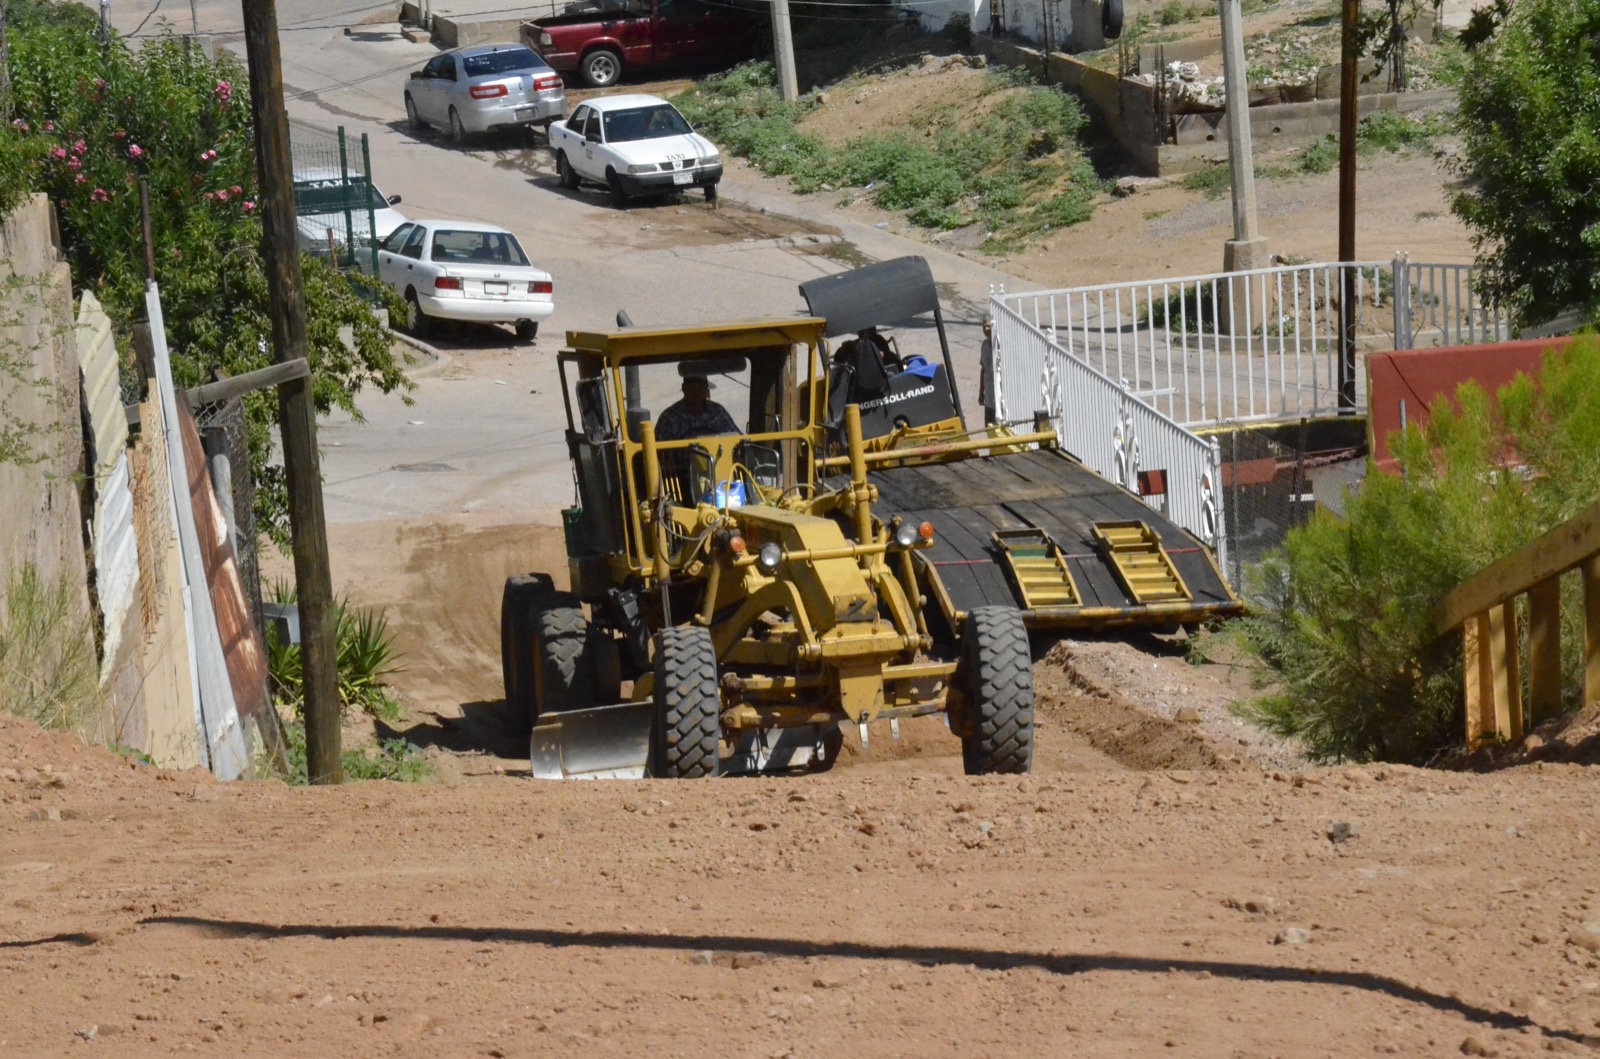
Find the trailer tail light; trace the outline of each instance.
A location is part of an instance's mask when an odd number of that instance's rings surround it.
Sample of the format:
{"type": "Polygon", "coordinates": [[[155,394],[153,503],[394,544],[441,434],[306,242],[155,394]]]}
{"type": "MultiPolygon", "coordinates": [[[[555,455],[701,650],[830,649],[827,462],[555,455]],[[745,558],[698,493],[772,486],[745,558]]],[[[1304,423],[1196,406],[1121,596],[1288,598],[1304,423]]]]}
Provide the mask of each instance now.
{"type": "Polygon", "coordinates": [[[506,96],[508,92],[505,84],[490,84],[484,85],[472,86],[469,91],[471,96],[476,99],[486,99],[506,96]]]}
{"type": "Polygon", "coordinates": [[[434,284],[435,289],[444,290],[463,290],[462,279],[455,277],[443,276],[435,277],[434,284]]]}
{"type": "Polygon", "coordinates": [[[553,294],[553,281],[530,281],[528,285],[528,292],[531,294],[553,294]]]}
{"type": "Polygon", "coordinates": [[[561,87],[562,81],[559,75],[543,75],[535,78],[533,84],[535,91],[544,91],[554,89],[561,87]]]}

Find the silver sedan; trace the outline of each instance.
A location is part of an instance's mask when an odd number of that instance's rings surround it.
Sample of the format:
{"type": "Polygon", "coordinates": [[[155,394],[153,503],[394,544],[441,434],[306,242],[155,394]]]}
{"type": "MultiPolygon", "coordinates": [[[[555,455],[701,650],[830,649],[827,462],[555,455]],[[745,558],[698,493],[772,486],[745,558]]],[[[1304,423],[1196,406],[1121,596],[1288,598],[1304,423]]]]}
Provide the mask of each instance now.
{"type": "Polygon", "coordinates": [[[508,127],[539,125],[546,127],[565,113],[565,89],[561,78],[541,57],[521,44],[483,44],[458,49],[435,56],[422,69],[411,73],[403,93],[408,122],[416,130],[431,126],[448,131],[458,145],[470,134],[508,127]]]}

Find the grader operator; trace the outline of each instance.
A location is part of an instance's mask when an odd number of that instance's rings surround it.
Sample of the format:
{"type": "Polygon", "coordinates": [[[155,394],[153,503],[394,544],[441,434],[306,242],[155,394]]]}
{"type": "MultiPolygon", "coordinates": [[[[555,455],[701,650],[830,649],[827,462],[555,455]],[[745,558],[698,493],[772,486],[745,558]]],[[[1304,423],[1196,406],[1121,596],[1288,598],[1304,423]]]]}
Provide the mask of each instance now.
{"type": "Polygon", "coordinates": [[[1032,759],[1033,691],[1027,632],[1015,607],[981,607],[963,616],[958,644],[929,634],[925,593],[913,556],[936,541],[934,519],[910,520],[874,509],[859,409],[849,404],[839,426],[848,474],[827,475],[828,377],[823,320],[795,317],[686,328],[572,334],[559,362],[578,503],[564,513],[571,589],[560,592],[546,573],[510,578],[502,601],[502,649],[507,701],[531,727],[532,772],[540,777],[689,777],[832,767],[848,724],[866,741],[872,723],[942,713],[962,741],[964,766],[970,774],[1026,772],[1032,759]]]}

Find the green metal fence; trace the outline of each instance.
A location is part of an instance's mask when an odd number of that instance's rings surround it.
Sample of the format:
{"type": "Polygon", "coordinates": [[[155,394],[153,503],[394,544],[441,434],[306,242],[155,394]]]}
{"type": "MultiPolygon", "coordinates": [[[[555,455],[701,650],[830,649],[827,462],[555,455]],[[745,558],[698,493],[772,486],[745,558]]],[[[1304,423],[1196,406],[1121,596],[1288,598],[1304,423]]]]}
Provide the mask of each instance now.
{"type": "Polygon", "coordinates": [[[372,182],[367,134],[361,134],[358,140],[347,136],[344,126],[331,130],[292,118],[289,123],[298,237],[302,251],[327,259],[342,270],[368,271],[375,276],[377,269],[376,210],[386,208],[372,182]]]}

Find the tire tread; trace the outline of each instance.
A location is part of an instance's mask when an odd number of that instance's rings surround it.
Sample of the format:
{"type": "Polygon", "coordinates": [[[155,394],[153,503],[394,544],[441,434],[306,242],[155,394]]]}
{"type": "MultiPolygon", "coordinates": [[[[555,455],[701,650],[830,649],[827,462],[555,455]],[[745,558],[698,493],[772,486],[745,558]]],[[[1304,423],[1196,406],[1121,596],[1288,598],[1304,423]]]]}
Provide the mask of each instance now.
{"type": "Polygon", "coordinates": [[[1007,606],[974,608],[963,627],[960,668],[966,702],[967,732],[963,737],[963,761],[967,775],[1024,774],[1031,770],[1034,720],[1034,688],[1028,632],[1019,612],[1007,606]]]}

